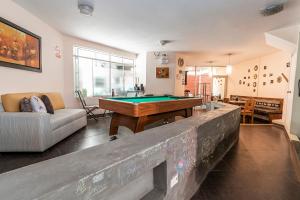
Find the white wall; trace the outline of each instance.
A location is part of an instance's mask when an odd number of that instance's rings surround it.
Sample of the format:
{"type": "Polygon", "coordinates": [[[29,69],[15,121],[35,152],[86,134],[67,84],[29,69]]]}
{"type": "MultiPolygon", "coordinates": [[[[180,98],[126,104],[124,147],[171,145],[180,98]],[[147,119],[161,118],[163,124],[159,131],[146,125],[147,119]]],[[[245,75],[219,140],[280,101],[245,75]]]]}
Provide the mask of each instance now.
{"type": "Polygon", "coordinates": [[[282,77],[281,73],[285,74],[287,78],[289,78],[291,67],[289,68],[285,65],[289,62],[291,62],[291,55],[283,51],[279,51],[274,53],[254,59],[250,60],[234,65],[233,68],[232,75],[229,76],[228,87],[228,98],[230,94],[231,95],[257,96],[259,97],[282,98],[284,99],[283,116],[283,121],[287,120],[286,119],[287,101],[287,92],[289,89],[289,83],[282,77]],[[276,82],[278,77],[283,78],[281,83],[276,82]],[[259,66],[258,71],[254,71],[254,67],[255,65],[259,66]],[[244,84],[240,85],[239,82],[241,80],[246,82],[245,86],[244,84]],[[254,80],[254,74],[258,74],[258,78],[254,80]],[[257,82],[257,87],[253,87],[253,82],[257,82]],[[274,82],[272,85],[270,82],[272,79],[274,82]],[[251,85],[249,88],[247,85],[249,82],[251,85]],[[265,71],[264,66],[268,66],[265,71]],[[274,75],[269,77],[270,73],[274,75]],[[266,82],[266,85],[263,85],[263,82],[266,82]],[[250,69],[250,73],[248,73],[248,69],[250,69]],[[267,75],[266,77],[262,76],[265,74],[267,75]],[[245,81],[244,77],[248,78],[245,81]],[[256,90],[254,93],[254,88],[256,90]],[[250,79],[247,77],[250,76],[250,79]]]}
{"type": "Polygon", "coordinates": [[[286,118],[285,127],[288,133],[291,134],[291,126],[292,122],[293,108],[295,108],[295,111],[299,110],[300,106],[294,105],[293,104],[294,96],[297,96],[293,94],[296,92],[297,94],[297,87],[295,91],[295,87],[296,79],[297,61],[298,51],[297,51],[292,55],[291,68],[291,69],[289,77],[289,87],[286,99],[287,99],[286,114],[286,118]]]}
{"type": "MultiPolygon", "coordinates": [[[[300,98],[298,92],[299,92],[298,85],[298,81],[300,81],[300,54],[299,50],[300,46],[300,39],[298,41],[298,47],[296,52],[293,56],[294,69],[291,74],[292,78],[293,77],[291,81],[292,85],[290,89],[292,93],[291,92],[292,100],[292,105],[290,114],[291,114],[290,124],[288,124],[288,127],[289,133],[296,135],[300,138],[300,98]]],[[[298,33],[299,37],[300,38],[300,36],[298,31],[298,33]]]]}
{"type": "MultiPolygon", "coordinates": [[[[65,102],[68,107],[72,108],[76,108],[80,107],[80,103],[79,103],[78,99],[75,98],[74,91],[74,76],[73,55],[73,47],[76,46],[80,46],[89,48],[118,55],[125,56],[129,58],[136,58],[137,55],[133,53],[128,52],[107,46],[104,45],[91,42],[69,36],[64,35],[63,37],[64,51],[64,92],[65,90],[64,96],[65,102]]],[[[93,104],[97,105],[98,103],[98,98],[91,98],[87,99],[87,104],[93,104]]]]}
{"type": "Polygon", "coordinates": [[[167,94],[174,95],[175,93],[175,80],[176,60],[176,54],[173,52],[166,52],[168,56],[169,63],[166,65],[162,65],[160,61],[160,59],[156,59],[153,52],[149,52],[148,51],[147,56],[146,75],[147,73],[146,80],[146,93],[149,94],[162,95],[167,94]],[[156,78],[156,67],[169,67],[169,70],[170,76],[171,77],[162,79],[160,78],[156,78]]]}
{"type": "MultiPolygon", "coordinates": [[[[73,46],[75,45],[87,47],[131,58],[136,58],[136,54],[103,45],[90,42],[64,35],[54,29],[12,1],[8,0],[2,0],[0,9],[1,17],[6,19],[42,37],[42,66],[43,72],[40,73],[9,68],[0,66],[0,94],[20,92],[29,92],[33,91],[42,92],[60,92],[64,97],[65,103],[67,107],[80,107],[78,100],[74,98],[74,81],[73,58],[73,46]],[[55,47],[58,46],[62,51],[62,58],[60,59],[55,56],[55,47]]],[[[139,74],[145,81],[145,70],[139,70],[139,74]]],[[[145,60],[140,60],[140,66],[145,66],[145,60]]],[[[91,100],[93,104],[97,104],[97,98],[91,100]]]]}
{"type": "Polygon", "coordinates": [[[146,82],[146,65],[147,53],[145,52],[141,53],[139,53],[136,60],[136,76],[139,80],[139,84],[143,84],[145,87],[145,88],[147,87],[146,82]]]}
{"type": "Polygon", "coordinates": [[[41,73],[33,72],[10,68],[0,66],[0,94],[19,92],[29,92],[34,91],[41,92],[54,91],[64,93],[64,73],[63,58],[59,59],[55,57],[55,46],[57,45],[63,50],[62,36],[60,33],[18,5],[10,0],[1,0],[0,12],[2,17],[42,37],[42,66],[43,72],[41,73]]]}

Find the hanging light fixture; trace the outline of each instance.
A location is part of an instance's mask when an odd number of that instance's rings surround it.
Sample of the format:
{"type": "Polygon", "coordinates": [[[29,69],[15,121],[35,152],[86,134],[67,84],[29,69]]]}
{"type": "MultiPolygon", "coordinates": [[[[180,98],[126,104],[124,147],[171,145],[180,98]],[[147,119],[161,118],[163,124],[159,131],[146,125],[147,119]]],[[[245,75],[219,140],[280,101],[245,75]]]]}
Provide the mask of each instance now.
{"type": "Polygon", "coordinates": [[[231,75],[232,74],[232,70],[233,66],[231,64],[231,56],[234,54],[230,53],[228,55],[228,64],[226,66],[226,73],[227,75],[231,75]]]}

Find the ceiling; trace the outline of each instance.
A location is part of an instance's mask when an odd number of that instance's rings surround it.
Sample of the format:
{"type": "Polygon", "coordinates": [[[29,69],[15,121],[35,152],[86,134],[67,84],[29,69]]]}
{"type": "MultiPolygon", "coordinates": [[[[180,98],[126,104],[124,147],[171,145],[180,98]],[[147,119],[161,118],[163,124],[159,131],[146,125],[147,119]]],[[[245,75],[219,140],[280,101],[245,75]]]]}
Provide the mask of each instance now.
{"type": "Polygon", "coordinates": [[[89,17],[79,14],[77,7],[77,0],[13,0],[17,3],[63,33],[90,41],[101,43],[129,51],[139,53],[149,51],[168,51],[191,52],[196,55],[205,63],[209,60],[213,60],[218,65],[225,65],[228,59],[225,54],[230,52],[236,54],[232,58],[233,63],[270,53],[276,50],[265,44],[264,33],[276,29],[300,23],[300,0],[294,0],[176,0],[95,0],[95,10],[93,16],[89,17]],[[260,10],[270,3],[276,1],[288,1],[283,12],[273,16],[267,17],[260,16],[260,10]],[[163,47],[159,44],[159,40],[172,40],[173,42],[163,47]]]}

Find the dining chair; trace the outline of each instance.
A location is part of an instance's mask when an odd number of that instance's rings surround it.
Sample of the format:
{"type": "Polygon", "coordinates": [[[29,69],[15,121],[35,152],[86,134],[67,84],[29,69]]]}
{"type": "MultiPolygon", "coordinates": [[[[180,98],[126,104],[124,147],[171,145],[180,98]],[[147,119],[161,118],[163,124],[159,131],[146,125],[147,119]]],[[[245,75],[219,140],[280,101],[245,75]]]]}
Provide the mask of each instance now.
{"type": "Polygon", "coordinates": [[[255,123],[254,122],[254,111],[256,102],[254,98],[246,100],[245,104],[241,111],[241,114],[243,118],[243,122],[245,125],[246,121],[246,116],[250,116],[251,118],[251,124],[255,123]]]}

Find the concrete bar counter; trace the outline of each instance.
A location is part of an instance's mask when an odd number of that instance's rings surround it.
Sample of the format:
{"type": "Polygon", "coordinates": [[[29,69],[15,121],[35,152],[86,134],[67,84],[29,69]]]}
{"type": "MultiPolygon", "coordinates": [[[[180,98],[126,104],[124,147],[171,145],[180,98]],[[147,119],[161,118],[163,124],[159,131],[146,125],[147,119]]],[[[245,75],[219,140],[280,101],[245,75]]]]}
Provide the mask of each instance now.
{"type": "Polygon", "coordinates": [[[233,105],[213,103],[208,107],[215,108],[208,112],[162,126],[144,131],[138,134],[87,149],[62,156],[5,173],[0,176],[0,193],[1,199],[9,200],[54,199],[70,200],[83,199],[95,200],[102,199],[116,200],[149,199],[183,200],[190,199],[199,188],[208,173],[238,141],[240,124],[240,108],[233,105]]]}

